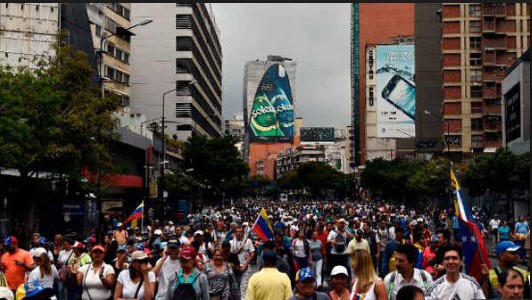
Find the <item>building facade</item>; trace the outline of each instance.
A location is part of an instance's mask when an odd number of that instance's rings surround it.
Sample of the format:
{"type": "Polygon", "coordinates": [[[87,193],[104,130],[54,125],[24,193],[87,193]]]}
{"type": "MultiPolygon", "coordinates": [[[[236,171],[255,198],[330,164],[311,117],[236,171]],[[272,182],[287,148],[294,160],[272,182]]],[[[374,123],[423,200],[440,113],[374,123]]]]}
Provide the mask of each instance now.
{"type": "Polygon", "coordinates": [[[10,66],[14,68],[21,66],[26,66],[32,69],[37,68],[37,62],[41,59],[46,59],[54,55],[51,46],[55,41],[56,35],[60,28],[60,7],[59,3],[1,3],[0,8],[0,65],[5,67],[10,66]]]}
{"type": "Polygon", "coordinates": [[[350,152],[353,169],[357,166],[364,165],[367,158],[366,143],[366,76],[366,45],[377,44],[384,44],[388,43],[395,38],[403,36],[413,36],[414,32],[414,3],[356,3],[352,5],[351,14],[351,57],[352,123],[351,121],[352,133],[350,139],[352,143],[350,152]]]}
{"type": "Polygon", "coordinates": [[[279,56],[269,55],[265,61],[257,60],[246,63],[244,75],[243,96],[243,113],[245,130],[244,145],[244,159],[248,161],[251,175],[255,175],[257,170],[257,161],[265,158],[271,153],[276,153],[291,146],[294,142],[297,130],[294,106],[297,98],[295,81],[297,63],[291,59],[279,56]],[[278,126],[281,114],[292,124],[289,132],[285,134],[278,126]],[[272,103],[276,99],[282,99],[289,102],[282,104],[272,103]],[[268,128],[268,132],[259,133],[258,127],[268,128]],[[256,125],[262,121],[271,122],[266,125],[256,125]]]}
{"type": "Polygon", "coordinates": [[[131,78],[132,93],[131,106],[133,112],[139,111],[146,115],[148,119],[160,120],[164,113],[166,134],[176,139],[183,140],[197,134],[212,137],[222,136],[222,49],[219,39],[220,35],[213,12],[208,4],[200,3],[195,4],[179,3],[132,3],[131,23],[134,24],[146,18],[154,19],[153,23],[135,32],[136,36],[132,44],[131,62],[134,67],[131,78]]]}
{"type": "Polygon", "coordinates": [[[526,50],[530,44],[530,3],[443,3],[441,10],[441,28],[442,32],[441,51],[441,63],[443,70],[443,126],[444,138],[453,160],[467,160],[477,152],[495,152],[502,144],[501,83],[508,69],[526,50]]]}

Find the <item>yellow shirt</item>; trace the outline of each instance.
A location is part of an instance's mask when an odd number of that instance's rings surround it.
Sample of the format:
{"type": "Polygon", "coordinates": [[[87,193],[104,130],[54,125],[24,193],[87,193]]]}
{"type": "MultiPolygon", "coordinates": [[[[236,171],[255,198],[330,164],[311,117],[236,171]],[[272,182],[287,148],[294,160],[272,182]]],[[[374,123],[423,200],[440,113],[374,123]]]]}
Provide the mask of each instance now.
{"type": "Polygon", "coordinates": [[[289,277],[275,268],[268,268],[264,267],[260,272],[253,274],[249,280],[246,296],[246,300],[287,300],[292,296],[291,283],[289,277]]]}

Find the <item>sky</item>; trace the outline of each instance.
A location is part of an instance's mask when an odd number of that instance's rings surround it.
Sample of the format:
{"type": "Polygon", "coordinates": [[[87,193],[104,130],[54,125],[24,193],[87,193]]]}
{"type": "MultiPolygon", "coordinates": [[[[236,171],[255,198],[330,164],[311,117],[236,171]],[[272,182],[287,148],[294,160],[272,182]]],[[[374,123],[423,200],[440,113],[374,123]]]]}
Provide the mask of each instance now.
{"type": "Polygon", "coordinates": [[[279,55],[290,58],[297,62],[295,110],[296,117],[303,117],[303,126],[344,127],[350,124],[350,3],[266,3],[255,4],[247,3],[212,3],[212,8],[220,34],[223,56],[223,114],[226,119],[232,119],[235,113],[242,111],[244,66],[247,62],[258,59],[265,61],[268,55],[279,55]]]}

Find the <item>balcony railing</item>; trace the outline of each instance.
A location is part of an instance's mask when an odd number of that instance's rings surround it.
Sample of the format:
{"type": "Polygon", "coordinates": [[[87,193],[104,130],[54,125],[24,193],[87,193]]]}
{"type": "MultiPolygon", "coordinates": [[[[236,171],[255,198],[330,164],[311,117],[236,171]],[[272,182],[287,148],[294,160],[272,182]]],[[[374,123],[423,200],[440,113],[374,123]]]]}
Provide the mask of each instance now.
{"type": "Polygon", "coordinates": [[[482,22],[482,28],[483,32],[495,32],[496,28],[496,24],[495,19],[492,19],[488,20],[484,19],[482,22]]]}
{"type": "Polygon", "coordinates": [[[497,148],[501,147],[502,141],[499,139],[495,140],[486,140],[484,143],[485,148],[497,148]]]}
{"type": "Polygon", "coordinates": [[[484,142],[482,141],[477,142],[473,141],[471,143],[471,148],[477,149],[484,148],[484,142]]]}
{"type": "Polygon", "coordinates": [[[505,49],[507,48],[506,39],[505,37],[502,37],[498,38],[493,38],[489,39],[487,38],[483,38],[482,44],[482,48],[485,49],[505,49]]]}
{"type": "Polygon", "coordinates": [[[484,52],[483,55],[483,64],[486,65],[495,65],[496,63],[496,54],[493,52],[484,52]]]}
{"type": "Polygon", "coordinates": [[[485,121],[484,124],[484,131],[489,132],[498,132],[502,131],[502,124],[499,122],[489,121],[485,121]]]}
{"type": "Polygon", "coordinates": [[[482,13],[483,11],[483,16],[490,16],[501,17],[506,16],[506,8],[505,4],[484,4],[483,6],[482,13]]]}
{"type": "Polygon", "coordinates": [[[488,87],[484,86],[483,89],[483,98],[488,99],[495,99],[499,96],[496,88],[494,87],[488,87]]]}
{"type": "Polygon", "coordinates": [[[501,115],[501,105],[499,104],[484,104],[483,107],[483,113],[486,115],[501,115]]]}

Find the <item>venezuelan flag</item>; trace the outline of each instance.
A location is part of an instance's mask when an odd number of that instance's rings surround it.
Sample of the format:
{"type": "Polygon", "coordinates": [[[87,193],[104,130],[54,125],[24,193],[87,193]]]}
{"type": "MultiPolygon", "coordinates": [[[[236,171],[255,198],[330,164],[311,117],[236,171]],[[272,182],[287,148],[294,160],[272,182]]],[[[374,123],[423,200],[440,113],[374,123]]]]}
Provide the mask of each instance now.
{"type": "Polygon", "coordinates": [[[461,233],[465,259],[466,272],[480,281],[482,275],[481,270],[481,264],[485,263],[489,269],[490,267],[490,262],[483,238],[478,226],[471,217],[471,213],[464,200],[464,197],[461,186],[451,164],[450,172],[451,186],[454,190],[454,201],[455,213],[459,221],[459,232],[461,233]]]}
{"type": "Polygon", "coordinates": [[[143,200],[141,203],[132,213],[123,223],[124,224],[126,224],[134,220],[140,219],[143,218],[144,212],[144,205],[143,200]]]}
{"type": "Polygon", "coordinates": [[[264,241],[273,240],[274,238],[273,230],[268,220],[268,216],[265,209],[263,208],[262,208],[257,218],[257,219],[252,228],[253,232],[261,239],[264,241]]]}

